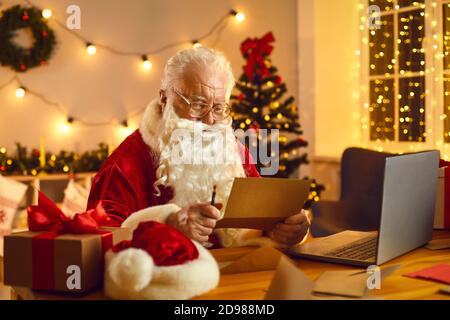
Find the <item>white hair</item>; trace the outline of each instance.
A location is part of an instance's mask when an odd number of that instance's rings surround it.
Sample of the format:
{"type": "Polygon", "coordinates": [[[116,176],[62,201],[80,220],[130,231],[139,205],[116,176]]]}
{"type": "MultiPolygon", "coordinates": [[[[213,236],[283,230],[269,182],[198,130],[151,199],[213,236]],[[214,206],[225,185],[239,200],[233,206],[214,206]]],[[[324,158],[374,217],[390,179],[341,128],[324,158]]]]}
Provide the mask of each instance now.
{"type": "Polygon", "coordinates": [[[167,91],[175,80],[181,78],[182,74],[184,73],[187,66],[196,65],[202,65],[210,67],[218,72],[222,72],[228,77],[227,90],[227,97],[231,96],[231,91],[235,84],[234,77],[230,63],[222,52],[206,47],[195,47],[185,50],[179,51],[168,60],[165,66],[163,78],[162,77],[161,89],[167,91]]]}

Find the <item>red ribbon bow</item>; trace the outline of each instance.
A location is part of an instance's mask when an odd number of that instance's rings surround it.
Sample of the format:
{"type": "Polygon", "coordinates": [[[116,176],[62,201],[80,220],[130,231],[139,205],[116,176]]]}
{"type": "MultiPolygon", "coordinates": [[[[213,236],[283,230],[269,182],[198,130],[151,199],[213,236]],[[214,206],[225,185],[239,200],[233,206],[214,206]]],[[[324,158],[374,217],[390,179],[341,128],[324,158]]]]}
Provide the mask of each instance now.
{"type": "Polygon", "coordinates": [[[107,222],[109,218],[100,201],[94,210],[92,209],[82,213],[76,213],[73,219],[71,219],[65,215],[56,205],[41,192],[39,191],[37,206],[30,206],[27,208],[28,214],[28,222],[29,230],[34,232],[49,231],[60,233],[85,234],[98,233],[99,228],[107,222]]]}
{"type": "Polygon", "coordinates": [[[248,79],[251,81],[254,79],[255,74],[262,77],[269,76],[270,74],[269,70],[265,63],[265,57],[271,54],[273,50],[273,46],[269,43],[275,42],[275,39],[272,32],[268,32],[261,38],[248,39],[244,41],[241,45],[241,52],[246,59],[247,59],[247,63],[244,67],[244,71],[248,79]]]}

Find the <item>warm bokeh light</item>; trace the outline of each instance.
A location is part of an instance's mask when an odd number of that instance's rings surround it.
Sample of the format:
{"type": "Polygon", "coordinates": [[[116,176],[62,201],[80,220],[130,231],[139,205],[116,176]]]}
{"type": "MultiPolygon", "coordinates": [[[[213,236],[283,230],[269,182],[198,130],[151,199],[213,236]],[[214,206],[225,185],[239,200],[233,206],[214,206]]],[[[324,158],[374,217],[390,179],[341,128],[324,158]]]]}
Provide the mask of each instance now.
{"type": "Polygon", "coordinates": [[[52,11],[49,9],[44,9],[42,12],[42,14],[43,18],[48,19],[52,16],[52,11]]]}
{"type": "Polygon", "coordinates": [[[20,99],[24,98],[25,94],[26,94],[26,90],[22,87],[20,87],[16,89],[15,94],[18,99],[20,99]]]}
{"type": "Polygon", "coordinates": [[[86,49],[88,54],[90,55],[94,55],[95,54],[97,50],[95,46],[96,45],[91,44],[87,44],[87,45],[86,49]]]}
{"type": "Polygon", "coordinates": [[[142,66],[145,70],[149,70],[152,69],[153,64],[152,66],[151,60],[150,62],[146,56],[144,56],[142,57],[143,63],[142,61],[142,66]]]}
{"type": "Polygon", "coordinates": [[[70,125],[66,122],[65,122],[60,125],[60,129],[61,133],[67,134],[68,133],[70,129],[70,125]]]}
{"type": "Polygon", "coordinates": [[[240,12],[237,12],[235,15],[235,17],[236,21],[241,22],[243,22],[244,21],[246,17],[244,13],[240,12]]]}
{"type": "Polygon", "coordinates": [[[117,129],[119,138],[121,141],[125,139],[127,137],[132,134],[135,129],[134,129],[129,126],[125,127],[126,126],[122,125],[117,129]]]}

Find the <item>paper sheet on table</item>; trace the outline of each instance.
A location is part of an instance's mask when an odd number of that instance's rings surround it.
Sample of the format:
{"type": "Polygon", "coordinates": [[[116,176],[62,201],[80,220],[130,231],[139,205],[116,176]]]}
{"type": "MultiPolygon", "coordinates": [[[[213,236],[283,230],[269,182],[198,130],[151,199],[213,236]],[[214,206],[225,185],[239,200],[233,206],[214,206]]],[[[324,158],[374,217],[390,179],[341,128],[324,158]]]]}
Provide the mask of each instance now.
{"type": "Polygon", "coordinates": [[[296,179],[260,178],[235,178],[229,198],[225,209],[224,218],[216,223],[216,228],[238,228],[255,229],[269,231],[273,229],[277,223],[284,221],[289,216],[299,213],[303,207],[305,202],[308,198],[311,182],[306,180],[296,179]]]}
{"type": "Polygon", "coordinates": [[[221,274],[229,274],[238,273],[253,272],[271,270],[275,270],[277,267],[280,260],[283,255],[281,252],[271,247],[262,247],[246,255],[231,263],[224,266],[220,269],[221,274]]]}
{"type": "MultiPolygon", "coordinates": [[[[346,297],[361,298],[366,296],[368,292],[368,286],[367,281],[371,273],[367,273],[366,270],[361,271],[359,270],[346,270],[342,271],[324,271],[315,282],[314,293],[343,296],[346,297]]],[[[382,281],[400,267],[398,264],[393,266],[387,267],[380,269],[380,280],[382,281]]]]}
{"type": "Polygon", "coordinates": [[[419,279],[430,280],[439,282],[447,284],[450,284],[450,265],[448,264],[440,264],[432,267],[421,270],[411,273],[405,274],[406,277],[414,278],[419,279]]]}
{"type": "Polygon", "coordinates": [[[450,286],[446,287],[442,288],[441,287],[440,292],[445,294],[450,295],[450,286]]]}
{"type": "Polygon", "coordinates": [[[450,239],[438,239],[430,241],[425,247],[428,249],[433,250],[439,250],[446,249],[450,248],[450,239]]]}
{"type": "Polygon", "coordinates": [[[291,260],[284,256],[280,259],[279,264],[265,297],[265,300],[311,300],[312,298],[311,294],[314,284],[291,260]]]}
{"type": "MultiPolygon", "coordinates": [[[[334,295],[315,294],[313,291],[315,283],[308,278],[289,258],[283,256],[280,260],[279,264],[265,297],[265,300],[341,300],[356,299],[347,297],[334,295]]],[[[382,297],[366,295],[357,299],[366,300],[382,300],[382,297]]],[[[354,269],[351,273],[355,273],[354,269]]]]}

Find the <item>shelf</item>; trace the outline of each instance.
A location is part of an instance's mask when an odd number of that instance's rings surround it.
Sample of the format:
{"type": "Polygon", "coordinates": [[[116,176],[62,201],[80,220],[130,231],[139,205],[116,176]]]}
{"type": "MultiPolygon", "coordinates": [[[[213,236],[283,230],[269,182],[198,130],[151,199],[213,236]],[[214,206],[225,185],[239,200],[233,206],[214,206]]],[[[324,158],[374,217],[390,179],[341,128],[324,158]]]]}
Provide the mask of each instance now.
{"type": "Polygon", "coordinates": [[[92,178],[94,177],[96,173],[94,172],[85,172],[87,173],[67,174],[42,174],[34,176],[13,175],[11,176],[3,176],[20,182],[28,182],[36,180],[45,181],[49,181],[68,180],[72,178],[77,180],[82,179],[88,178],[92,178]]]}

